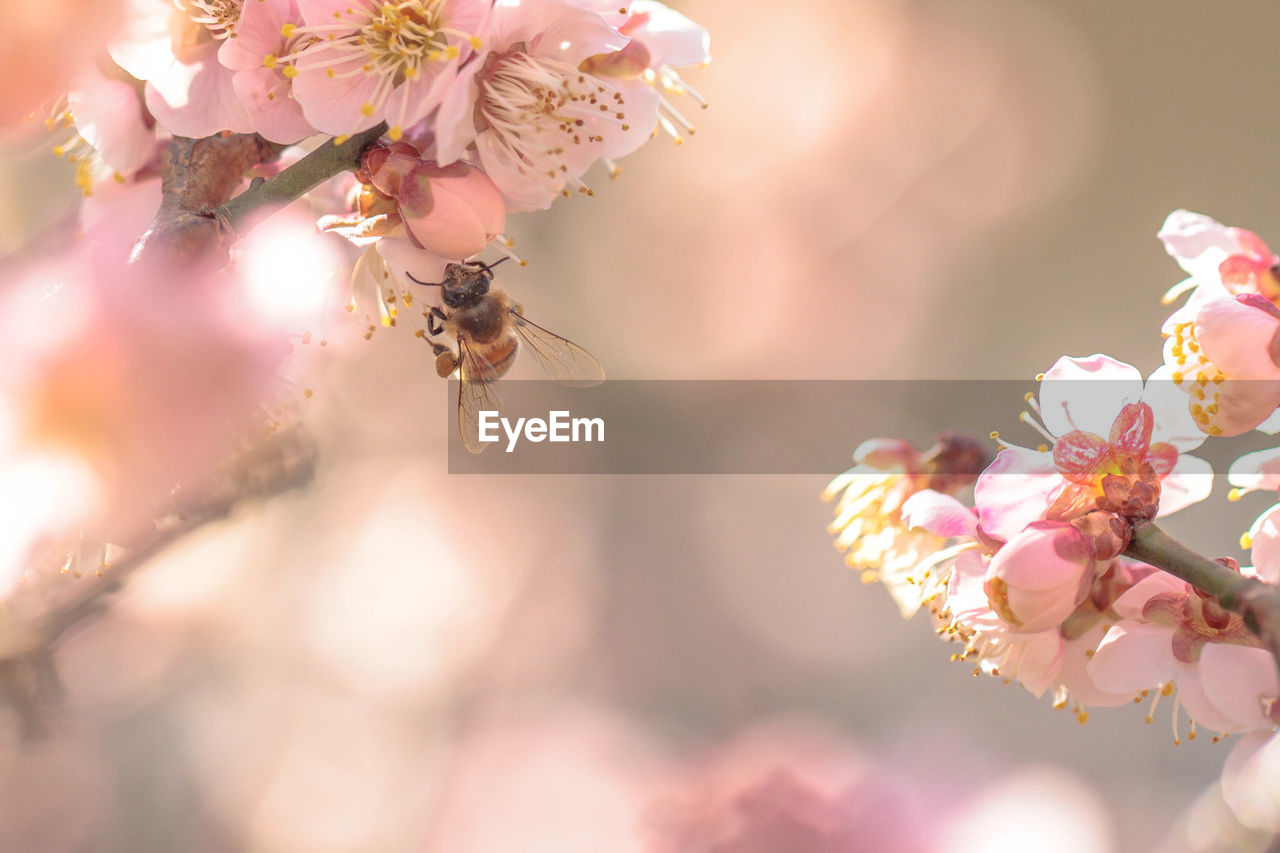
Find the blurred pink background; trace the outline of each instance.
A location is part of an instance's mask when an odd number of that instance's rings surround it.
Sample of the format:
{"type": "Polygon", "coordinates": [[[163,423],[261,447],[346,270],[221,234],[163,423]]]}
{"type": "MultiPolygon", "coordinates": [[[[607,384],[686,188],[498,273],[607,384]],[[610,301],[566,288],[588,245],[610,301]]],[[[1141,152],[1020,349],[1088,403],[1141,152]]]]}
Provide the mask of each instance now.
{"type": "MultiPolygon", "coordinates": [[[[928,804],[930,840],[960,850],[1069,841],[1075,850],[1216,850],[1226,826],[1212,797],[1191,805],[1215,781],[1230,744],[1172,743],[1166,707],[1148,728],[1138,707],[1095,712],[1087,725],[995,680],[975,680],[921,620],[906,624],[883,589],[863,586],[831,546],[820,477],[451,478],[446,472],[447,389],[419,343],[392,330],[309,369],[307,417],[323,448],[314,486],[249,509],[182,542],[133,579],[110,613],[66,641],[61,658],[68,696],[49,740],[24,747],[11,725],[0,726],[0,850],[500,851],[709,850],[738,830],[702,815],[786,766],[824,797],[901,776],[905,801],[928,804]]],[[[681,102],[698,129],[679,149],[660,139],[626,161],[619,180],[596,175],[596,195],[515,219],[510,231],[530,266],[502,277],[533,318],[594,351],[615,378],[1027,378],[1066,355],[1105,351],[1149,371],[1159,363],[1160,293],[1181,276],[1153,236],[1168,211],[1185,206],[1280,241],[1280,216],[1274,204],[1276,7],[1263,5],[1153,7],[1078,2],[829,0],[763,5],[693,0],[675,5],[711,30],[714,64],[685,75],[712,103],[706,112],[681,102]]],[[[0,253],[21,248],[76,203],[69,168],[46,152],[53,142],[31,127],[9,140],[0,172],[0,253]]],[[[1263,501],[1228,507],[1223,490],[1170,528],[1210,551],[1230,553],[1263,501]]],[[[1013,398],[992,427],[1008,428],[1022,401],[1013,398]]]]}

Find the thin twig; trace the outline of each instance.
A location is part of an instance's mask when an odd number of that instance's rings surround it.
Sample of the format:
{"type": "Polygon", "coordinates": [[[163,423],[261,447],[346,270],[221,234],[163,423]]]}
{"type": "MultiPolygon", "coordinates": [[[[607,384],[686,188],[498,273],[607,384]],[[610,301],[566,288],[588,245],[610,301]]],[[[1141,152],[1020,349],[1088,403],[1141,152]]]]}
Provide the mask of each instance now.
{"type": "Polygon", "coordinates": [[[263,218],[297,199],[330,178],[343,172],[357,170],[364,149],[387,130],[387,124],[383,122],[370,129],[351,136],[339,144],[330,140],[272,178],[255,183],[243,193],[222,205],[218,212],[220,217],[235,235],[242,236],[263,218]]]}

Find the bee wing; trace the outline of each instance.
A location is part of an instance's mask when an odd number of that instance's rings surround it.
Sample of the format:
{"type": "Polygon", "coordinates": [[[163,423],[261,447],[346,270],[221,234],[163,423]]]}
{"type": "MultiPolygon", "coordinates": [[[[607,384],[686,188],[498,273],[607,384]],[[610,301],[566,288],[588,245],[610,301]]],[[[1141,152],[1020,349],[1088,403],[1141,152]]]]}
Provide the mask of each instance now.
{"type": "Polygon", "coordinates": [[[539,363],[556,381],[575,387],[590,387],[605,380],[605,371],[599,361],[582,347],[529,321],[516,311],[512,310],[513,326],[527,349],[539,363]]]}
{"type": "Polygon", "coordinates": [[[499,411],[500,403],[494,385],[494,368],[484,357],[467,345],[466,339],[459,339],[458,343],[460,356],[458,369],[460,382],[458,409],[458,422],[459,432],[466,449],[474,454],[482,453],[488,444],[479,440],[479,411],[499,411]]]}

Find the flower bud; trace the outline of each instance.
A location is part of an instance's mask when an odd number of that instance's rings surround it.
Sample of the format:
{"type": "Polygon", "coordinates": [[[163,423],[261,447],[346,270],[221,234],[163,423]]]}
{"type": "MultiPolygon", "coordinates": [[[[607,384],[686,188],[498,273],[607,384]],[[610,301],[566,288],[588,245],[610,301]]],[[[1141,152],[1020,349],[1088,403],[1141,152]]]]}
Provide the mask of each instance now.
{"type": "Polygon", "coordinates": [[[442,258],[461,260],[481,252],[505,227],[505,209],[501,193],[484,172],[466,163],[458,162],[442,167],[428,160],[419,164],[405,179],[399,189],[399,211],[410,239],[418,246],[442,258]]]}
{"type": "Polygon", "coordinates": [[[992,609],[1016,631],[1029,633],[1047,630],[1061,625],[1085,597],[1093,580],[1095,559],[1090,541],[1079,531],[1068,525],[1036,525],[1013,537],[993,558],[986,573],[985,587],[992,609]]]}

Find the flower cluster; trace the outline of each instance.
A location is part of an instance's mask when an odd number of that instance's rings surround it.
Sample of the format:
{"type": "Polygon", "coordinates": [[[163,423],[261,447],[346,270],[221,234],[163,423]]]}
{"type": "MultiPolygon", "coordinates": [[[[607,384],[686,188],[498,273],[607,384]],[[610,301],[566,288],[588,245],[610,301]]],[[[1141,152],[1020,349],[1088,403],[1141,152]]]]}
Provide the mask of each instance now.
{"type": "Polygon", "coordinates": [[[654,0],[121,0],[118,26],[101,27],[96,48],[87,33],[81,56],[53,86],[66,86],[45,124],[56,134],[54,152],[75,164],[75,181],[85,195],[78,226],[85,239],[66,263],[20,271],[12,318],[18,330],[4,341],[24,367],[0,385],[0,468],[12,473],[7,501],[31,518],[0,557],[0,598],[21,574],[24,556],[44,538],[88,529],[115,543],[123,524],[101,518],[102,506],[128,507],[128,525],[146,524],[180,481],[207,475],[249,421],[258,424],[286,369],[306,359],[284,355],[319,331],[321,346],[345,338],[328,283],[350,263],[353,311],[363,306],[368,336],[414,302],[407,280],[439,281],[447,264],[473,258],[490,247],[515,258],[504,230],[508,213],[545,209],[559,196],[590,195],[588,170],[617,175],[617,161],[663,130],[678,142],[694,129],[673,103],[679,95],[706,106],[679,71],[709,62],[709,38],[703,27],[654,0]],[[129,266],[144,233],[163,218],[161,174],[187,140],[241,140],[274,161],[226,168],[226,193],[194,213],[200,219],[259,179],[276,176],[316,148],[383,131],[364,151],[357,172],[289,193],[297,202],[249,235],[239,228],[225,270],[153,268],[146,274],[129,266]],[[33,318],[54,302],[86,316],[79,338],[33,318]],[[38,474],[50,484],[48,501],[24,500],[38,474]],[[183,341],[199,341],[198,357],[169,351],[183,341]],[[72,490],[86,495],[85,507],[55,497],[72,490]],[[354,260],[336,234],[365,251],[354,260]],[[175,292],[165,276],[194,282],[175,292]]]}
{"type": "MultiPolygon", "coordinates": [[[[977,661],[976,671],[1016,680],[1037,696],[1050,692],[1057,707],[1071,706],[1083,722],[1089,707],[1104,707],[1172,695],[1191,719],[1191,738],[1199,725],[1224,733],[1271,728],[1273,703],[1280,695],[1271,656],[1239,616],[1185,583],[1125,556],[1137,526],[1205,499],[1212,488],[1212,472],[1207,462],[1188,454],[1205,440],[1164,366],[1145,381],[1135,368],[1102,355],[1062,359],[1041,377],[1039,396],[1028,395],[1023,421],[1037,428],[1045,442],[1034,448],[1018,447],[996,437],[1001,450],[975,481],[971,504],[915,475],[909,455],[892,490],[885,490],[887,452],[901,445],[883,440],[865,444],[856,458],[862,463],[830,486],[846,493],[833,528],[845,531],[836,542],[878,566],[869,579],[884,581],[899,602],[925,578],[928,599],[942,636],[964,644],[956,659],[977,661]]],[[[1272,509],[1253,535],[1257,568],[1229,568],[1272,581],[1280,574],[1272,509]]],[[[1240,461],[1233,475],[1243,486],[1275,488],[1274,454],[1240,461]]]]}
{"type": "MultiPolygon", "coordinates": [[[[885,582],[907,617],[927,602],[939,634],[964,646],[952,659],[977,661],[974,670],[1018,681],[1037,697],[1049,691],[1056,707],[1071,706],[1083,723],[1089,707],[1121,705],[1151,697],[1148,723],[1161,697],[1173,697],[1174,742],[1181,742],[1180,709],[1190,718],[1189,740],[1201,727],[1222,734],[1245,733],[1224,768],[1222,794],[1243,823],[1272,831],[1280,827],[1280,803],[1274,783],[1280,715],[1280,681],[1269,625],[1239,599],[1280,584],[1280,502],[1263,511],[1240,540],[1253,565],[1243,567],[1232,557],[1201,558],[1164,536],[1152,522],[1209,497],[1215,472],[1207,462],[1190,454],[1209,437],[1239,435],[1255,429],[1274,435],[1280,401],[1280,258],[1256,235],[1181,209],[1170,215],[1157,236],[1188,277],[1165,293],[1165,304],[1189,296],[1164,324],[1164,364],[1144,380],[1137,369],[1104,355],[1061,359],[1044,375],[1020,418],[1044,439],[1034,448],[1014,446],[992,432],[1001,449],[973,483],[972,501],[961,490],[940,488],[921,472],[919,454],[903,443],[882,439],[864,444],[854,456],[859,465],[834,481],[825,495],[844,492],[831,530],[867,579],[885,582]],[[1200,567],[1193,571],[1174,552],[1183,553],[1200,567]]],[[[1232,502],[1253,491],[1280,492],[1280,448],[1241,455],[1228,470],[1232,502]]]]}
{"type": "Polygon", "coordinates": [[[701,104],[701,97],[684,83],[677,69],[710,61],[706,30],[655,0],[392,0],[132,0],[126,28],[109,46],[113,80],[90,68],[72,86],[65,119],[115,173],[129,178],[154,146],[156,129],[178,136],[199,138],[225,131],[258,133],[275,144],[292,145],[320,132],[341,139],[385,122],[389,140],[411,142],[421,157],[443,168],[460,162],[485,171],[512,212],[546,208],[557,196],[591,192],[584,175],[599,160],[616,172],[615,160],[637,149],[661,126],[678,140],[693,129],[667,97],[686,93],[701,104]]]}

